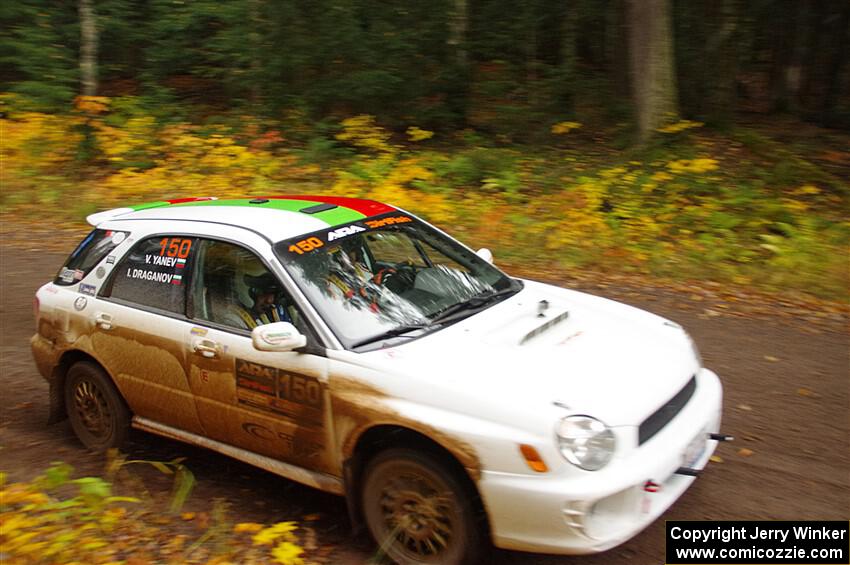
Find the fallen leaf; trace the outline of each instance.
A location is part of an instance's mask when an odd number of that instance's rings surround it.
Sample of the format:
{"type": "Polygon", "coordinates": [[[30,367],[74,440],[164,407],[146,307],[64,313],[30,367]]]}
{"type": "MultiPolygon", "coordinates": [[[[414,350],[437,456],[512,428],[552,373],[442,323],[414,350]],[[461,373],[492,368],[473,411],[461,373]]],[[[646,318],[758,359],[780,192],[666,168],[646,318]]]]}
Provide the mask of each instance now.
{"type": "Polygon", "coordinates": [[[742,457],[748,457],[752,456],[754,452],[751,450],[747,448],[742,448],[737,451],[738,455],[742,457]]]}
{"type": "Polygon", "coordinates": [[[710,461],[716,463],[723,463],[723,458],[717,455],[713,455],[710,457],[710,461]]]}
{"type": "Polygon", "coordinates": [[[737,405],[737,408],[744,411],[752,411],[752,407],[750,405],[746,404],[741,404],[737,405]]]}
{"type": "Polygon", "coordinates": [[[780,360],[776,357],[770,355],[766,355],[765,354],[764,359],[770,362],[776,362],[780,360]]]}
{"type": "Polygon", "coordinates": [[[314,513],[303,516],[303,520],[306,521],[317,521],[321,519],[321,514],[319,513],[314,513]]]}
{"type": "Polygon", "coordinates": [[[180,514],[181,518],[182,519],[186,521],[190,521],[194,519],[196,515],[194,512],[185,512],[180,514]]]}
{"type": "Polygon", "coordinates": [[[807,388],[802,387],[797,389],[797,394],[804,397],[815,397],[819,396],[818,394],[811,390],[807,388]]]}

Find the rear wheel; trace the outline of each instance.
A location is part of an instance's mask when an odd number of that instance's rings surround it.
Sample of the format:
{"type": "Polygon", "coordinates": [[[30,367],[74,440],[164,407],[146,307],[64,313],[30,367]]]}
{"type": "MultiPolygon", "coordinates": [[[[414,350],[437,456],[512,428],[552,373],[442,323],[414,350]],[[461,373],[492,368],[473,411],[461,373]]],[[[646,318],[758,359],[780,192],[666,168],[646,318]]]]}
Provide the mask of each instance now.
{"type": "Polygon", "coordinates": [[[91,361],[80,361],[71,366],[66,376],[65,399],[66,410],[74,432],[83,444],[91,450],[100,452],[121,445],[127,437],[130,421],[130,413],[122,397],[101,367],[91,361]]]}
{"type": "Polygon", "coordinates": [[[475,563],[481,549],[480,532],[468,489],[458,479],[453,471],[436,457],[426,453],[405,449],[390,449],[380,453],[370,461],[365,470],[362,491],[362,506],[367,526],[379,546],[379,552],[386,554],[399,564],[446,564],[475,563]]]}

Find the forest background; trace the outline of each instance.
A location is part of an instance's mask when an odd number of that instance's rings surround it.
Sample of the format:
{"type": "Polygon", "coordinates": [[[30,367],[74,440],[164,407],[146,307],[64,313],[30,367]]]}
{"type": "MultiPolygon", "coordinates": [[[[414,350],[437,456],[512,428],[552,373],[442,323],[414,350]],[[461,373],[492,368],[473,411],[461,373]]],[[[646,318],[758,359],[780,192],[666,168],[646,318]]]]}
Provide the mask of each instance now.
{"type": "Polygon", "coordinates": [[[35,213],[78,224],[91,211],[138,201],[186,196],[320,192],[376,198],[404,206],[473,244],[494,248],[499,263],[546,272],[590,270],[710,281],[842,300],[848,287],[848,203],[850,103],[850,4],[842,0],[715,0],[576,1],[438,0],[414,3],[379,0],[270,1],[88,0],[73,2],[21,0],[0,7],[0,91],[2,95],[2,210],[19,218],[35,213]]]}
{"type": "MultiPolygon", "coordinates": [[[[31,237],[40,224],[43,245],[69,250],[89,213],[140,201],[203,195],[225,196],[315,192],[382,199],[425,217],[470,244],[494,249],[497,263],[515,273],[553,279],[637,277],[692,288],[708,284],[736,296],[767,291],[782,300],[812,300],[814,316],[847,307],[850,175],[850,2],[843,0],[431,0],[425,3],[382,0],[18,0],[0,3],[0,201],[3,238],[31,237]]],[[[179,513],[191,487],[191,474],[180,462],[128,461],[113,453],[104,476],[71,480],[72,470],[59,462],[29,482],[8,485],[0,472],[3,552],[15,562],[109,561],[125,555],[156,551],[150,562],[197,562],[258,559],[300,564],[303,550],[290,522],[267,526],[215,518],[198,539],[175,534],[174,522],[200,522],[194,513],[179,513]],[[177,477],[168,519],[132,498],[113,496],[111,484],[128,463],[148,465],[177,477]]]]}

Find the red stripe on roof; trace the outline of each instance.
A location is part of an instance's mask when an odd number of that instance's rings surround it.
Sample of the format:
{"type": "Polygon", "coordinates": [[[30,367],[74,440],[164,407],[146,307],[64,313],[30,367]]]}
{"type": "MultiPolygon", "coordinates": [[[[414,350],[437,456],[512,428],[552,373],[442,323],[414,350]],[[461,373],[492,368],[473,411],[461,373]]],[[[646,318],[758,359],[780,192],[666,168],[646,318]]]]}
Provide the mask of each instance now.
{"type": "Polygon", "coordinates": [[[259,198],[276,199],[300,200],[331,204],[350,209],[363,214],[367,217],[380,214],[397,211],[397,209],[386,204],[372,200],[346,197],[326,196],[298,195],[285,195],[281,196],[263,196],[259,198]]]}

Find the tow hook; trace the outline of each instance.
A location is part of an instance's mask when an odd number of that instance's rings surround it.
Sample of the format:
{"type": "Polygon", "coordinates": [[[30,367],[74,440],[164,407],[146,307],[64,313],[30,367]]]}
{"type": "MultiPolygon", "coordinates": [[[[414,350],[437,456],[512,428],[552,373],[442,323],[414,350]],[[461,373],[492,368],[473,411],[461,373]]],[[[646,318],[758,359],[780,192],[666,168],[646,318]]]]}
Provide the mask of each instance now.
{"type": "Polygon", "coordinates": [[[691,468],[687,467],[680,467],[673,473],[687,476],[698,477],[701,472],[701,470],[691,468]]]}
{"type": "MultiPolygon", "coordinates": [[[[696,477],[700,475],[701,470],[688,467],[679,467],[673,474],[696,477]]],[[[714,440],[720,442],[734,441],[734,437],[730,435],[718,433],[708,433],[708,439],[714,440]]]]}

